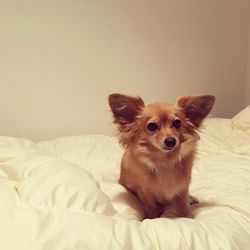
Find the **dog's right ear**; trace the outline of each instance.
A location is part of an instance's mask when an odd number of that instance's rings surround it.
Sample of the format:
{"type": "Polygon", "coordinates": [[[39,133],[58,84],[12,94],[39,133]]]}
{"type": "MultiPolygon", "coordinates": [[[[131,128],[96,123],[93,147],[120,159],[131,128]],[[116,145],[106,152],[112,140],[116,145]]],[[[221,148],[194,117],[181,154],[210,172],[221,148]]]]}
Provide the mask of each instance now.
{"type": "Polygon", "coordinates": [[[119,124],[122,125],[134,122],[137,116],[140,112],[145,106],[143,100],[139,97],[134,97],[115,93],[117,94],[113,94],[109,95],[109,104],[113,113],[114,117],[114,122],[119,124]]]}
{"type": "Polygon", "coordinates": [[[203,95],[199,96],[184,96],[180,97],[177,101],[177,108],[184,113],[187,118],[198,128],[201,126],[202,121],[208,114],[211,110],[213,106],[215,101],[215,97],[211,95],[203,95]]]}

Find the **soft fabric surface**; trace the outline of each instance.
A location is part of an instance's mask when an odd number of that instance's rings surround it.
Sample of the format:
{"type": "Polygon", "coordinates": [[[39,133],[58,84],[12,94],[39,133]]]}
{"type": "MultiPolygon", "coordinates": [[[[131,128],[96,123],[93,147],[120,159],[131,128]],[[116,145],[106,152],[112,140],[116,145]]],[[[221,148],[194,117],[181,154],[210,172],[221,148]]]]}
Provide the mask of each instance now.
{"type": "Polygon", "coordinates": [[[57,250],[70,249],[74,250],[91,249],[126,249],[130,250],[135,249],[184,249],[201,250],[205,249],[248,250],[250,246],[250,108],[249,106],[232,119],[221,119],[215,118],[207,119],[201,137],[197,158],[194,165],[192,183],[190,189],[192,194],[200,200],[200,206],[195,210],[195,219],[179,218],[168,218],[164,217],[152,220],[147,219],[142,221],[142,210],[135,197],[117,182],[119,175],[120,162],[123,152],[116,139],[112,137],[102,136],[81,136],[60,138],[55,140],[36,143],[29,140],[5,137],[0,137],[0,248],[4,250],[31,249],[57,250]]]}

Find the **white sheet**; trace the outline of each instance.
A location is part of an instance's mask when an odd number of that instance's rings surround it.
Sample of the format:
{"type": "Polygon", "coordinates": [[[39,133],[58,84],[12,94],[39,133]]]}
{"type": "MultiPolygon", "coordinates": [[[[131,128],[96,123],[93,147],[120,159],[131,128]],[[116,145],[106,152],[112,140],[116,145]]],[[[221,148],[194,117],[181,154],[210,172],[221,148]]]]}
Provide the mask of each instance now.
{"type": "Polygon", "coordinates": [[[28,249],[60,250],[65,249],[187,249],[197,250],[208,249],[247,250],[250,246],[250,107],[248,107],[232,119],[208,119],[202,132],[199,147],[199,152],[193,170],[193,178],[191,186],[191,193],[201,201],[200,207],[195,209],[195,219],[177,218],[161,218],[142,221],[141,208],[134,196],[117,183],[120,162],[123,151],[115,138],[104,136],[80,136],[60,138],[53,141],[35,143],[29,140],[5,137],[0,137],[0,248],[5,250],[28,249]]]}

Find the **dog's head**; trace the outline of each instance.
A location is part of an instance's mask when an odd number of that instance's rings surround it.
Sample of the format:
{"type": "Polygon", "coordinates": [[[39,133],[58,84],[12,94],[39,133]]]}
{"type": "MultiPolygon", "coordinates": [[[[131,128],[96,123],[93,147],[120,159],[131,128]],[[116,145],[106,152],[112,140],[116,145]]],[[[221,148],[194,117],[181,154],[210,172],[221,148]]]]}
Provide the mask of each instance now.
{"type": "Polygon", "coordinates": [[[206,117],[214,105],[215,97],[210,95],[194,96],[184,96],[179,98],[174,106],[166,103],[156,103],[146,106],[140,97],[135,97],[119,94],[111,94],[109,97],[109,104],[113,113],[114,121],[118,126],[119,131],[118,136],[121,144],[125,147],[127,147],[132,144],[136,144],[142,148],[145,148],[149,151],[171,152],[180,147],[181,144],[189,140],[197,140],[197,131],[200,127],[204,118],[206,117]]]}

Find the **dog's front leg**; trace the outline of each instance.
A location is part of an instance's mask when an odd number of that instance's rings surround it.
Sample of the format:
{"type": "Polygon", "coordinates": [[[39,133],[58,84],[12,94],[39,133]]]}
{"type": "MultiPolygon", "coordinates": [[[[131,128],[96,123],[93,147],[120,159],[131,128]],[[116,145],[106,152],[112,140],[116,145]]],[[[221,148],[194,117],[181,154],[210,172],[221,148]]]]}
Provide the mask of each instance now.
{"type": "Polygon", "coordinates": [[[151,194],[144,191],[145,190],[141,190],[137,192],[137,193],[141,202],[142,203],[145,214],[145,218],[147,218],[151,219],[160,217],[164,210],[164,206],[160,205],[155,201],[154,197],[150,195],[151,194]]]}
{"type": "Polygon", "coordinates": [[[146,204],[144,202],[145,217],[151,219],[157,218],[160,217],[163,212],[163,207],[158,205],[155,201],[154,203],[146,204]]]}
{"type": "Polygon", "coordinates": [[[193,217],[192,214],[190,206],[188,191],[183,191],[182,193],[178,194],[178,196],[176,198],[176,208],[177,216],[180,217],[186,217],[191,218],[193,217]]]}

